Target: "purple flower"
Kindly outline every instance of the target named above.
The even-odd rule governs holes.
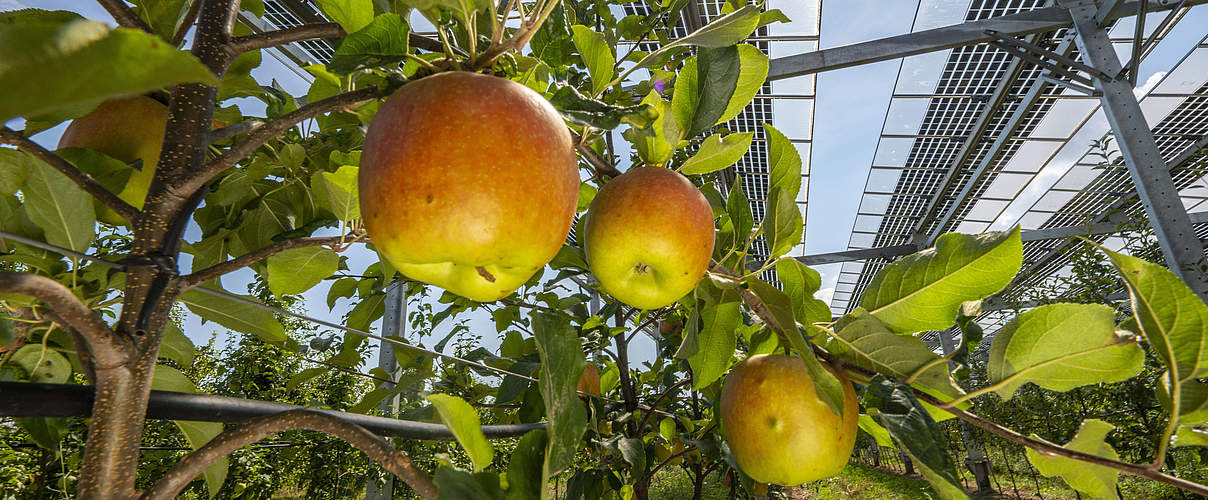
[[[658,92],[660,96],[663,95],[666,87],[666,82],[662,80],[653,80],[653,88]]]

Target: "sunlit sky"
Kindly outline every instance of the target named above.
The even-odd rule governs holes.
[[[779,101],[773,125],[792,138],[812,134],[812,151],[809,164],[808,207],[804,250],[798,247],[793,255],[824,253],[848,249],[852,228],[887,115],[902,60],[893,60],[818,74],[813,123],[795,109],[781,106],[801,106],[801,102]],[[825,48],[905,33],[948,18],[936,25],[959,23],[968,0],[923,0],[931,10],[920,16],[918,2],[874,0],[823,1],[819,44]],[[1193,47],[1203,39],[1208,23],[1208,5],[1194,8],[1141,65],[1141,90],[1151,88]],[[1072,166],[1078,155],[1048,164],[996,221],[995,226],[1009,227]],[[310,83],[304,74],[273,51],[267,51],[261,66],[252,73],[262,82],[274,80],[293,95],[305,95]],[[0,0],[0,11],[26,7],[73,10],[90,18],[112,22],[107,13],[93,2],[82,0]],[[329,312],[326,297],[329,281],[303,294],[309,314],[338,323],[352,305],[348,299],[343,299]],[[204,324],[191,315],[184,330],[195,343],[203,344],[216,334],[222,343],[233,335],[212,324]],[[471,314],[469,327],[481,336],[484,347],[494,350],[500,341],[488,314]],[[1108,131],[1105,122],[1090,120],[1072,142],[1085,153],[1085,145]],[[829,302],[841,265],[818,266],[825,282],[817,297]],[[347,252],[352,273],[357,274],[378,257],[360,247]],[[640,335],[631,355],[634,363],[649,362],[654,355],[653,342]],[[234,292],[245,292],[250,270],[224,277],[224,288]],[[773,46],[772,57],[812,48],[812,42],[786,42]],[[781,7],[792,15],[813,1],[770,0],[771,7]],[[63,126],[39,134],[35,138],[45,146],[54,147]],[[774,84],[774,93],[795,93],[803,85],[790,80]],[[426,345],[436,343],[452,325],[448,323],[418,341]],[[264,105],[245,98],[239,104],[246,114],[260,114]],[[194,242],[198,236],[196,226],[185,237]],[[1208,73],[1207,60],[1199,68]],[[187,255],[181,267],[188,269]],[[407,337],[416,341],[413,331]]]

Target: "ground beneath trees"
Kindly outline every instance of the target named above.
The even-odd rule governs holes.
[[[890,470],[859,465],[850,464],[838,475],[831,478],[784,490],[787,500],[837,500],[841,499],[860,500],[912,500],[920,498],[937,498],[935,493],[921,475],[916,474],[907,476]],[[1017,496],[1013,488],[1007,487],[1005,492],[989,495],[976,495],[973,491],[965,490],[973,499],[982,500],[1030,499],[1061,500],[1076,497],[1046,492],[1041,496],[1030,490],[1020,488]]]

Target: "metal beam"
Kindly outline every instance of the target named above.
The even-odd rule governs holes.
[[[1100,101],[1139,196],[1142,201],[1163,251],[1168,267],[1202,298],[1208,296],[1208,280],[1200,268],[1204,260],[1204,248],[1196,234],[1169,172],[1133,91],[1133,86],[1128,80],[1096,78],[1095,86],[1102,94]],[[1070,1],[1070,13],[1073,20],[1079,48],[1086,62],[1102,72],[1111,75],[1120,74],[1121,64],[1105,30],[1096,24],[1096,5],[1088,0]]]
[[[295,405],[218,396],[153,390],[150,395],[146,418],[211,422],[238,423],[257,417],[303,408]],[[0,417],[66,417],[85,418],[91,415],[96,390],[92,386],[69,384],[54,384],[11,382],[0,382]],[[454,441],[454,434],[445,425],[310,408],[361,426],[378,435],[432,441]],[[520,436],[531,430],[546,428],[545,422],[536,424],[482,425],[485,436],[492,439]]]
[[[986,29],[1017,36],[1035,33],[1041,33],[1069,27],[1073,24],[1068,11],[1060,7],[1048,7],[1020,13],[900,35],[886,38],[773,59],[770,63],[768,81],[777,80],[899,58],[962,46],[987,43],[995,38],[985,34]],[[1107,22],[1134,14],[1140,2],[1124,2],[1103,19]],[[1174,9],[1174,4],[1152,2],[1148,8],[1149,13]],[[1186,7],[1207,3],[1208,0],[1188,0]]]
[[[914,244],[901,245],[842,251],[802,256],[794,259],[808,265],[817,265],[882,258],[886,259],[908,255],[924,248]],[[1021,239],[1025,242],[1059,239],[1077,236],[1083,236],[1118,233],[1121,225],[1131,221],[1118,215],[1113,218],[1087,225],[1083,225],[1021,231]],[[1189,214],[1189,219],[1192,224],[1208,223],[1208,211]]]

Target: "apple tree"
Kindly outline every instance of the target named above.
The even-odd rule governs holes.
[[[685,466],[699,485],[714,470],[760,493],[768,481],[797,482],[815,477],[769,473],[784,468],[802,419],[775,420],[762,432],[727,418],[727,374],[771,356],[794,368],[778,374],[786,397],[743,403],[750,412],[832,418],[854,440],[856,426],[897,441],[943,498],[964,498],[935,422],[954,416],[1025,447],[1037,468],[1095,496],[1111,496],[1120,471],[1205,494],[1208,488],[1161,472],[1168,448],[1208,444],[1208,307],[1175,276],[1156,264],[1106,251],[1131,295],[1126,321],[1102,305],[1058,303],[1024,312],[998,332],[989,348],[988,387],[966,392],[954,377],[981,341],[980,304],[1012,282],[1022,263],[1020,231],[942,236],[935,247],[889,264],[869,285],[858,308],[838,319],[816,298],[821,276],[787,254],[802,240],[803,217],[796,205],[803,163],[789,140],[769,123],[756,130],[727,130],[726,124],[754,98],[768,75],[768,56],[743,41],[760,26],[786,20],[780,11],[733,0],[712,23],[674,39],[669,30],[686,0],[652,3],[649,15],[616,16],[605,1],[318,0],[330,22],[255,33],[236,14],[264,15],[262,2],[225,0],[99,0],[118,28],[68,12],[31,9],[0,13],[0,143],[0,210],[4,328],[15,333],[1,365],[17,381],[63,383],[77,373],[96,391],[76,494],[83,498],[171,498],[200,476],[216,492],[223,482],[226,455],[255,441],[295,428],[325,432],[349,442],[427,498],[527,498],[548,496],[551,478],[567,477],[569,489],[582,497],[646,498],[650,477],[667,466]],[[435,417],[452,429],[468,460],[435,466],[332,414],[296,409],[234,425],[183,423],[181,429],[195,450],[141,492],[134,488],[150,390],[193,391],[195,384],[164,359],[193,348],[170,319],[176,304],[209,321],[290,350],[299,346],[261,299],[224,290],[222,277],[248,268],[277,296],[300,294],[329,280],[329,303],[344,296],[359,301],[341,326],[347,333],[324,366],[356,368],[367,331],[383,313],[387,286],[402,279],[413,293],[440,294],[440,311],[426,317],[427,328],[476,310],[490,313],[502,344],[497,353],[467,345],[456,359],[392,338],[407,382],[375,389],[354,410],[364,412],[406,387],[422,386]],[[366,228],[367,215],[399,200],[358,196],[380,178],[365,178],[391,140],[365,140],[393,112],[389,101],[456,72],[488,75],[556,110],[557,141],[537,155],[566,155],[580,182],[562,211],[543,212],[551,226],[570,229],[538,266],[495,300],[428,277],[390,250],[402,229],[386,224]],[[1025,383],[1056,391],[1135,377],[1149,348],[1166,367],[1159,396],[1169,414],[1151,462],[1123,463],[1104,440],[1110,426],[1089,419],[1072,441],[1061,445],[1023,435],[967,411],[976,396],[1009,398]],[[303,68],[315,79],[305,96],[295,96],[251,76],[265,49],[316,38],[335,41],[331,61]],[[755,140],[766,142],[770,160],[766,216],[756,221],[741,185],[728,185],[719,173],[739,160]],[[545,421],[545,427],[522,436],[502,467],[479,425],[484,417],[500,423]],[[481,158],[501,158],[498,138],[522,129],[429,141],[429,147],[483,148]],[[537,168],[530,178],[496,176],[478,160],[478,183],[513,183],[486,191],[549,189],[549,175]],[[922,332],[959,328],[964,338],[956,352],[938,356],[918,338]],[[645,367],[632,367],[628,344],[657,327],[659,356]],[[386,257],[353,276],[343,251],[361,245]],[[727,434],[762,437],[768,455],[752,454],[726,441]],[[447,220],[472,220],[489,233],[525,205],[500,208],[497,220],[458,219],[454,202]],[[54,150],[33,138],[39,131],[72,121]],[[463,280],[497,281],[498,269],[472,262]],[[463,112],[471,103],[434,102],[428,115]],[[421,16],[436,27],[436,38],[413,33],[408,22]],[[663,225],[662,235],[608,238],[604,235]],[[440,225],[405,245],[444,244]],[[845,463],[851,441],[817,460]],[[632,263],[630,253],[662,247],[664,254]],[[247,99],[262,102],[264,113],[245,113]],[[21,422],[34,432],[53,424],[36,419]],[[631,157],[614,154],[619,140],[630,143]],[[628,182],[626,203],[607,203]],[[394,127],[389,132],[407,137],[427,131]],[[765,242],[768,256],[752,253],[755,241]],[[298,373],[298,384],[327,368]],[[397,225],[432,223],[398,218]],[[627,215],[608,218],[612,205]],[[492,407],[481,415],[470,403]]]

